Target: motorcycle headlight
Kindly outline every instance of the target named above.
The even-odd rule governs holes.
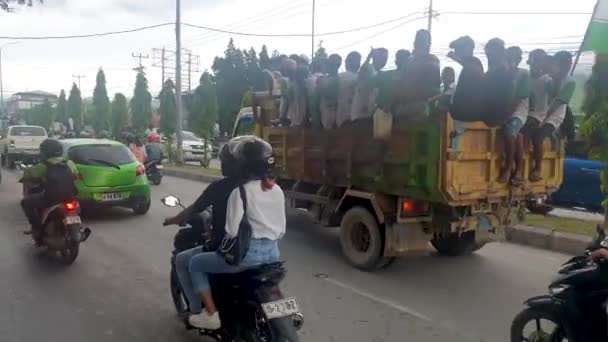
[[[549,293],[552,295],[558,295],[566,290],[570,287],[569,285],[559,284],[561,285],[557,285],[549,287]]]

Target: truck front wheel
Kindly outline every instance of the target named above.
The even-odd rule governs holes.
[[[436,249],[439,254],[449,256],[456,256],[469,254],[481,248],[485,244],[480,244],[475,241],[475,231],[468,231],[463,233],[452,233],[442,236],[438,236],[431,240],[432,246]]]
[[[340,227],[340,240],[343,253],[349,262],[354,266],[362,270],[369,271],[374,270],[385,264],[383,256],[384,237],[380,227],[375,217],[364,207],[353,207],[347,211],[342,219]]]

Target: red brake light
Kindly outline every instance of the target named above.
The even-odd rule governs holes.
[[[424,216],[428,215],[430,211],[430,207],[428,202],[424,201],[413,200],[407,199],[402,199],[400,207],[400,216],[403,218],[408,218],[413,217]]]
[[[145,174],[145,169],[144,165],[140,164],[139,164],[136,170],[136,176],[140,176]]]
[[[76,201],[68,201],[70,202],[65,202],[64,205],[65,210],[69,212],[71,211],[75,211],[76,210],[78,206],[78,202]]]
[[[414,206],[412,201],[404,200],[402,203],[402,212],[407,213],[411,212],[413,210]]]

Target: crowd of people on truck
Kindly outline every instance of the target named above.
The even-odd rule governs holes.
[[[273,71],[266,70],[269,77],[268,90],[270,94],[280,98],[279,114],[275,124],[294,127],[305,126],[321,127],[328,130],[345,126],[349,123],[388,114],[394,120],[425,120],[437,113],[449,112],[454,120],[465,122],[481,121],[492,127],[500,127],[504,140],[504,162],[497,181],[517,186],[523,182],[523,156],[526,137],[533,145],[533,165],[528,177],[531,182],[542,180],[542,145],[545,138],[554,138],[565,119],[569,104],[575,89],[575,81],[568,75],[572,65],[572,53],[561,51],[552,56],[540,49],[530,51],[527,61],[529,69],[520,68],[524,53],[519,46],[507,47],[504,41],[498,38],[491,39],[483,46],[487,60],[487,71],[479,58],[475,57],[475,41],[469,36],[460,37],[451,43],[448,57],[463,67],[455,85],[456,71],[448,66],[441,70],[439,58],[431,53],[431,34],[426,30],[419,30],[416,35],[412,52],[402,49],[395,53],[395,70],[385,70],[390,52],[384,48],[372,48],[363,63],[361,54],[355,51],[349,53],[344,62],[345,70],[340,72],[342,57],[335,53],[322,60],[313,61],[309,68],[308,61],[298,55],[281,56]]]

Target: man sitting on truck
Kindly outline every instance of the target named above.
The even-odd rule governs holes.
[[[457,86],[456,86],[450,107],[450,113],[455,120],[466,121],[477,121],[481,119],[482,113],[482,93],[484,78],[484,71],[482,63],[478,58],[474,56],[475,42],[470,36],[463,36],[450,43],[450,48],[454,49],[448,53],[448,57],[461,65],[462,69],[460,73]]]
[[[552,80],[549,86],[550,101],[550,105],[545,118],[533,136],[533,146],[534,166],[529,177],[530,182],[537,182],[542,180],[542,162],[543,150],[542,145],[545,138],[554,138],[555,132],[559,129],[565,118],[568,105],[574,93],[576,85],[575,81],[568,75],[572,66],[572,54],[566,51],[560,51],[551,58],[550,72]]]
[[[516,46],[512,46],[507,49],[507,59],[510,71],[514,74],[514,99],[512,109],[512,113],[503,126],[505,162],[500,172],[498,181],[502,183],[508,183],[510,180],[513,186],[518,186],[522,183],[523,161],[524,146],[523,145],[523,137],[520,133],[521,129],[526,122],[529,110],[530,84],[530,77],[528,71],[518,67],[522,60],[522,49]]]

